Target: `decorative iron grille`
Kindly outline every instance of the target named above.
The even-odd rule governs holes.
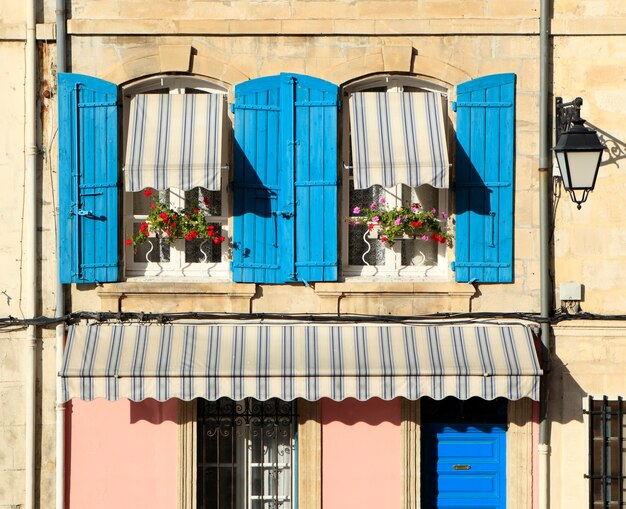
[[[625,445],[624,438],[624,405],[621,397],[611,400],[605,396],[601,399],[595,399],[589,396],[588,409],[584,412],[589,415],[589,474],[584,476],[590,480],[589,493],[589,509],[606,509],[613,508],[620,509],[624,508],[624,492],[626,488],[624,466]]]
[[[207,509],[293,509],[293,462],[295,403],[273,399],[261,402],[251,398],[236,402],[226,398],[215,401],[198,400],[198,464],[197,507]]]

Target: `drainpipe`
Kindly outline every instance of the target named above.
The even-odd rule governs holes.
[[[65,347],[65,324],[59,324],[56,328],[56,340],[55,344],[56,358],[56,451],[55,458],[56,464],[55,477],[56,509],[65,509],[65,404],[62,397],[62,379],[58,374],[63,366],[63,351]],[[57,67],[57,74],[66,71],[65,57],[66,53],[65,0],[56,0],[55,12],[56,16]],[[60,317],[65,314],[65,289],[60,280],[58,255],[61,244],[61,239],[57,237],[57,279],[55,291],[56,299],[55,316]],[[59,233],[59,216],[57,212],[57,236]]]
[[[36,173],[37,157],[36,89],[37,75],[36,11],[35,6],[36,0],[27,0],[26,5],[25,79],[25,147],[25,199],[24,207],[26,212],[24,220],[25,238],[23,253],[25,259],[26,318],[35,318],[37,311],[37,293],[38,289],[37,272],[37,255],[38,251],[37,240],[37,177]],[[38,345],[36,325],[29,325],[27,329],[25,366],[25,509],[34,509],[35,490],[36,396],[36,361]]]
[[[552,287],[550,275],[550,261],[551,195],[550,191],[551,177],[550,137],[549,128],[549,88],[550,84],[549,67],[550,19],[550,0],[541,0],[540,25],[540,141],[539,167],[540,203],[540,276],[541,316],[543,320],[541,324],[542,360],[544,373],[541,385],[539,439],[538,451],[539,457],[539,509],[547,509],[549,505],[549,462],[550,448],[549,425],[547,416],[548,404],[548,381],[550,366],[550,344],[551,328],[548,320],[552,312]]]
[[[56,340],[55,344],[56,358],[56,447],[55,459],[56,467],[55,473],[56,492],[56,509],[65,509],[65,405],[62,399],[62,379],[57,375],[62,369],[65,332],[64,323],[56,326]],[[57,73],[66,72],[66,23],[65,0],[56,0],[55,11],[56,15]],[[57,279],[55,291],[56,300],[55,311],[55,317],[61,317],[65,314],[64,304],[65,294],[63,285],[60,281],[59,266],[59,260],[60,238],[57,238]],[[57,212],[57,236],[59,232],[59,220]]]

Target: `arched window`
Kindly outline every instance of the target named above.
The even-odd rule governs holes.
[[[343,164],[342,175],[342,208],[341,215],[344,219],[341,232],[342,248],[343,274],[348,277],[383,277],[421,279],[443,279],[448,277],[447,263],[447,245],[418,238],[405,238],[397,240],[392,247],[368,235],[366,226],[350,224],[359,214],[354,211],[366,208],[384,198],[386,208],[408,207],[417,202],[426,210],[436,209],[441,225],[446,228],[446,221],[440,212],[448,213],[448,190],[427,184],[414,187],[401,182],[384,188],[379,182],[364,189],[355,188],[355,160],[353,152],[353,111],[355,94],[369,93],[396,94],[428,94],[433,101],[440,101],[443,123],[438,134],[443,138],[442,146],[446,153],[446,164],[450,144],[445,144],[445,135],[448,129],[447,102],[447,91],[444,87],[415,77],[400,75],[386,75],[365,78],[343,87],[343,98],[341,150]],[[389,124],[397,131],[390,136],[404,135],[402,121],[396,119]]]
[[[149,78],[124,86],[122,109],[124,134],[123,139],[123,155],[125,179],[123,206],[124,239],[136,237],[155,204],[179,212],[201,210],[214,236],[207,238],[178,238],[173,241],[165,235],[151,236],[141,244],[133,246],[127,239],[125,249],[125,276],[194,277],[228,279],[227,249],[229,237],[227,188],[228,180],[227,147],[230,129],[226,113],[226,89],[207,80],[192,76],[168,75]],[[193,110],[186,101],[177,109],[181,95],[213,96],[205,103],[196,99]],[[202,184],[202,175],[210,164],[217,170],[210,184]],[[186,164],[190,169],[190,174],[200,175],[193,182],[177,175]],[[188,131],[193,131],[194,137],[190,141],[185,139]],[[144,179],[146,182],[129,184],[131,179]],[[226,240],[218,243],[213,241],[222,237]],[[168,95],[169,102],[162,101],[164,95]],[[219,148],[208,145],[220,143]],[[190,163],[185,158],[193,159]]]

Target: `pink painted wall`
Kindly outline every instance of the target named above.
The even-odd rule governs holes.
[[[177,400],[172,400],[162,403],[152,400],[136,403],[125,400],[114,402],[99,400],[88,402],[73,399],[67,410],[66,469],[66,484],[67,508],[72,509],[134,509],[138,508],[169,509],[176,507],[177,489]]]
[[[386,401],[375,399],[363,402],[350,399],[341,402],[322,400],[322,458],[322,496],[324,509],[401,509],[402,476],[402,446],[400,429],[401,417],[400,400]]]

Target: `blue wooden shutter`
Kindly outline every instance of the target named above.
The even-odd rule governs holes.
[[[233,280],[237,282],[280,283],[299,281],[322,281],[337,280],[337,87],[321,80],[299,75],[283,74],[249,81],[235,87],[235,126],[233,258],[232,268]]]
[[[457,112],[456,177],[456,222],[455,245],[456,260],[453,265],[457,282],[513,282],[513,233],[514,223],[513,210],[514,184],[515,74],[500,74],[482,77],[457,86],[457,101],[452,108]]]
[[[300,281],[336,281],[338,273],[337,264],[338,213],[337,148],[337,100],[338,90],[336,86],[321,80],[305,76],[295,75],[295,136],[293,153],[295,154],[295,269],[296,279]]]
[[[285,175],[281,170],[285,158],[280,121],[281,113],[281,87],[279,75],[249,81],[235,87],[235,101],[233,106],[235,122],[234,131],[234,179],[233,183],[234,197],[233,254],[232,270],[233,281],[278,283],[286,281],[287,263],[294,254],[279,250],[279,241],[283,235],[284,218],[278,202]]]
[[[118,281],[118,251],[118,94],[116,85],[88,76],[60,73],[58,77],[59,103],[59,244],[60,277],[61,283],[97,283]]]

